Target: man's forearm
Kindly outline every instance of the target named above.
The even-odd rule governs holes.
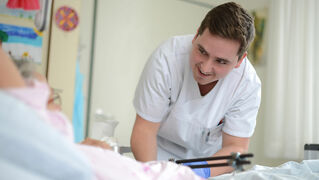
[[[136,160],[144,162],[148,161],[152,161],[157,159],[157,136],[156,136],[160,123],[156,123],[148,121],[137,115],[136,118],[131,137],[131,148],[133,153]]]
[[[221,149],[216,153],[212,156],[222,156],[229,155],[233,152],[245,153],[248,151],[249,143],[249,138],[238,137],[230,135],[224,132],[222,132],[222,137],[223,141],[222,145],[222,149]],[[233,168],[228,166],[226,167],[219,167],[211,168],[211,176],[215,176],[233,171]],[[226,160],[222,160],[218,161],[212,161],[212,163],[225,163],[228,161]]]
[[[147,137],[143,137],[141,136],[139,137],[133,137],[131,141],[131,148],[133,153],[136,160],[144,162],[156,160],[157,158],[157,153],[156,138]]]
[[[227,156],[231,154],[233,152],[247,153],[247,149],[245,149],[239,146],[231,145],[229,146],[223,147],[223,148],[213,155],[213,157],[218,156]],[[234,170],[233,168],[229,166],[224,166],[226,167],[217,167],[211,168],[211,176],[215,176],[220,175],[226,173],[232,172]],[[208,164],[213,163],[211,164],[222,163],[227,163],[227,160],[220,160],[218,161],[214,161],[208,162]]]

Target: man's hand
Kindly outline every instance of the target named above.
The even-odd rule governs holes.
[[[209,168],[194,168],[196,169],[192,169],[194,173],[204,178],[209,178],[211,175],[211,169]],[[183,163],[183,165],[204,165],[209,164],[205,161],[200,161],[202,162],[195,162]]]
[[[105,142],[89,138],[86,138],[85,140],[80,143],[82,144],[92,146],[98,147],[109,150],[113,150],[111,146],[110,146]]]

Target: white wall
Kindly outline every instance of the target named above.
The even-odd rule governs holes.
[[[261,80],[262,84],[262,93],[261,104],[258,115],[257,120],[255,131],[251,139],[249,150],[249,152],[253,153],[255,157],[251,159],[252,163],[250,167],[255,164],[267,166],[277,166],[284,163],[284,162],[289,161],[286,159],[271,159],[267,157],[266,157],[264,152],[266,147],[265,148],[264,139],[265,134],[264,129],[264,122],[266,121],[265,114],[265,102],[267,99],[264,92],[265,92],[264,89],[266,89],[265,83],[263,82],[266,82],[266,67],[264,67],[268,64],[263,64],[260,66],[255,66],[256,71]],[[264,60],[267,60],[267,57],[264,57]]]

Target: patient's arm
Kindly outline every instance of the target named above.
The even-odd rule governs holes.
[[[17,88],[26,86],[24,81],[17,68],[14,63],[4,51],[0,46],[0,88]]]
[[[102,141],[97,140],[89,138],[86,138],[85,140],[81,142],[81,144],[93,146],[102,148],[104,149],[113,150],[111,146],[110,146],[106,143]]]

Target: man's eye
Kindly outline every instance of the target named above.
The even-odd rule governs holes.
[[[202,50],[204,49],[199,49],[200,53],[203,55],[207,55],[206,51]]]
[[[226,61],[222,59],[217,59],[216,61],[221,64],[227,64],[227,61]]]

